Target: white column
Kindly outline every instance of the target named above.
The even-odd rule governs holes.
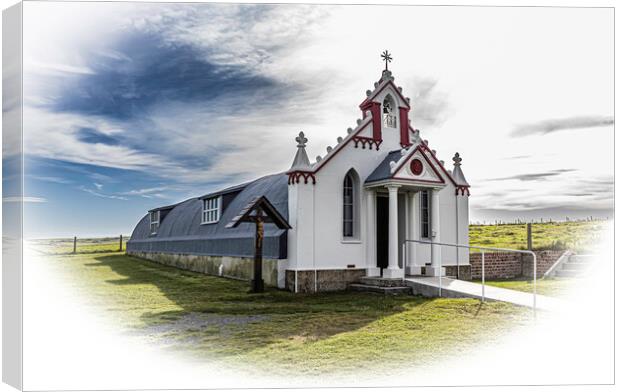
[[[431,194],[431,236],[433,242],[441,242],[440,231],[440,213],[439,190],[432,189]],[[441,247],[438,245],[431,245],[431,258],[432,266],[429,273],[433,276],[440,276],[439,266],[441,258]],[[441,267],[441,273],[442,277],[445,273],[445,268]]]
[[[384,278],[400,278],[404,277],[404,271],[398,267],[398,217],[398,190],[399,186],[395,185],[388,185],[387,187],[389,194],[389,231],[388,254],[388,268],[384,272]]]
[[[380,276],[382,270],[377,266],[376,257],[376,192],[373,188],[366,191],[366,231],[367,235],[366,242],[366,270],[367,276]]]
[[[408,233],[409,237],[408,239],[417,240],[419,239],[418,228],[420,224],[418,216],[419,207],[416,199],[419,197],[419,192],[415,191],[416,192],[409,192],[407,199],[409,208],[408,221],[408,225],[409,229]],[[404,271],[409,275],[421,275],[421,267],[416,265],[417,264],[416,255],[417,245],[414,241],[407,244],[407,254],[408,258],[407,271]]]

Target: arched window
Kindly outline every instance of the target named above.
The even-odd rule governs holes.
[[[385,98],[383,102],[383,121],[385,126],[393,128],[396,128],[395,104],[395,103],[391,95],[388,94]]]
[[[352,169],[344,176],[343,187],[343,237],[351,239],[351,238],[358,238],[359,228],[359,180],[356,172]]]

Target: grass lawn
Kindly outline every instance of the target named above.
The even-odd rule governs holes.
[[[530,314],[527,309],[503,303],[488,303],[481,305],[479,301],[468,299],[426,299],[410,296],[387,296],[372,294],[343,292],[306,295],[271,289],[262,294],[247,294],[248,283],[184,271],[117,253],[45,256],[56,270],[70,279],[77,294],[86,296],[98,312],[104,312],[125,331],[147,336],[160,344],[198,359],[216,359],[232,366],[254,364],[259,372],[267,370],[272,374],[308,375],[345,374],[367,370],[376,372],[393,367],[393,363],[405,363],[409,366],[426,365],[439,358],[461,354],[476,343],[490,343],[514,326],[530,322]]]
[[[577,252],[590,252],[590,244],[596,244],[605,230],[607,221],[582,221],[578,222],[558,222],[536,223],[532,224],[533,249],[538,250],[547,250],[551,249],[560,250],[570,249]],[[527,249],[527,233],[526,224],[501,224],[499,225],[470,225],[470,245],[486,247],[494,247],[514,249]]]
[[[537,293],[550,296],[559,296],[566,293],[568,291],[574,286],[576,280],[569,278],[546,278],[537,280]],[[520,280],[497,280],[485,281],[486,284],[493,286],[509,289],[527,292],[533,292],[533,281],[529,279],[522,279]],[[478,279],[477,283],[481,283]]]

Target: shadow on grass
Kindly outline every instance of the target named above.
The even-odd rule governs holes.
[[[148,326],[169,325],[197,314],[202,315],[206,321],[213,320],[209,328],[212,332],[215,325],[219,338],[205,332],[202,336],[205,342],[217,340],[218,351],[224,354],[232,354],[289,339],[299,339],[305,342],[324,339],[340,333],[357,330],[379,319],[428,303],[428,299],[410,296],[386,296],[374,294],[341,292],[310,294],[295,294],[269,287],[264,294],[248,294],[249,283],[182,270],[126,255],[96,256],[97,263],[85,264],[90,267],[108,267],[125,278],[106,282],[118,286],[135,286],[137,303],[144,285],[153,285],[168,299],[182,309],[174,311],[157,311],[156,306],[149,306],[148,300],[140,299],[141,303],[131,304],[143,307],[142,319]],[[217,322],[222,319],[243,320],[239,322]],[[227,338],[221,339],[223,333]]]

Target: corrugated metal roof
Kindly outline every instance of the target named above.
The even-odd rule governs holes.
[[[128,251],[144,251],[228,256],[252,256],[254,252],[254,224],[243,224],[235,228],[224,227],[255,197],[265,196],[284,218],[288,220],[288,178],[285,172],[263,177],[246,184],[224,210],[217,224],[201,224],[202,206],[202,198],[193,198],[182,202],[174,206],[162,221],[156,235],[150,235],[150,225],[149,214],[145,215],[137,225],[127,246]],[[274,258],[286,258],[286,230],[277,229],[274,225],[267,224],[265,228],[264,256]]]

